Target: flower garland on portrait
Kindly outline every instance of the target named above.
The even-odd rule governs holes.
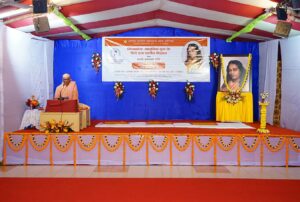
[[[158,90],[159,90],[158,85],[159,85],[157,81],[156,83],[154,80],[150,80],[152,81],[149,81],[149,86],[148,90],[150,95],[153,99],[156,98]]]
[[[73,124],[68,123],[68,121],[62,121],[56,122],[56,121],[52,119],[53,120],[47,121],[43,124],[40,125],[42,131],[46,133],[64,133],[71,132],[73,131],[71,127]]]
[[[117,97],[117,100],[121,99],[123,96],[124,92],[125,92],[123,83],[121,82],[115,82],[114,87],[115,96]]]
[[[242,101],[242,99],[241,92],[245,85],[247,81],[250,69],[251,68],[252,54],[249,54],[248,57],[248,62],[245,74],[243,79],[242,84],[237,90],[233,90],[230,88],[226,78],[225,79],[225,74],[224,59],[222,54],[220,55],[221,61],[221,63],[222,77],[227,90],[227,94],[223,97],[226,102],[232,104],[236,104],[240,101]]]
[[[240,92],[228,92],[228,93],[223,96],[225,97],[223,97],[226,102],[230,104],[236,104],[240,101],[242,101],[242,97]]]
[[[188,99],[190,101],[193,99],[194,95],[195,85],[194,85],[191,83],[187,81],[186,85],[185,86],[185,92]]]
[[[38,101],[34,95],[32,95],[31,98],[27,99],[27,102],[26,100],[25,104],[32,109],[35,109],[39,107],[40,105],[39,101]]]
[[[217,70],[219,66],[220,60],[220,55],[216,53],[212,53],[209,57],[210,62],[215,69]]]
[[[93,69],[98,73],[101,65],[101,57],[99,53],[94,53],[92,56],[91,62],[92,64]]]

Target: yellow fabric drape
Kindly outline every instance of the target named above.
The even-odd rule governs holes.
[[[218,92],[216,98],[216,121],[226,122],[227,121],[233,121],[248,122],[252,123],[253,121],[253,97],[251,92],[241,92],[242,100],[236,104],[231,104],[226,102],[223,97],[225,96],[226,92]]]

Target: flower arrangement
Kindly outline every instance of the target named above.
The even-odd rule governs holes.
[[[122,98],[124,91],[124,84],[123,86],[122,82],[115,82],[114,87],[115,97],[116,95],[117,99],[118,101],[121,97]]]
[[[27,99],[27,102],[26,100],[25,104],[32,109],[37,109],[35,108],[39,107],[40,103],[39,102],[33,94],[31,97],[32,98]]]
[[[154,98],[156,97],[158,90],[158,84],[159,86],[158,82],[153,81],[155,80],[150,80],[152,81],[149,81],[149,86],[148,90],[151,97]]]
[[[239,91],[233,92],[235,91],[229,91],[223,98],[225,99],[227,103],[234,104],[232,105],[239,103],[237,102],[242,101],[242,97],[240,92]]]
[[[56,121],[52,119],[51,121],[47,121],[43,124],[40,125],[41,129],[41,131],[44,131],[46,133],[55,133],[72,132],[73,130],[72,131],[71,126],[74,124],[69,124],[68,121],[62,121],[56,122]]]
[[[268,98],[269,94],[268,92],[262,92],[264,93],[260,93],[260,95],[262,99],[262,103],[268,102],[265,100]]]
[[[99,53],[95,53],[92,55],[91,64],[92,62],[92,67],[94,68],[97,73],[98,73],[101,65],[101,58]]]
[[[213,66],[216,70],[219,66],[220,60],[220,55],[217,54],[217,53],[213,53],[209,56],[210,62]]]
[[[188,99],[190,102],[192,99],[194,94],[195,86],[191,83],[187,81],[186,85],[185,86],[185,92]]]

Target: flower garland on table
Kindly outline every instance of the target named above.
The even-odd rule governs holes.
[[[166,148],[168,144],[169,140],[169,137],[167,136],[163,136],[163,139],[160,145],[156,143],[155,138],[154,140],[154,136],[151,135],[150,138],[150,144],[153,149],[157,152],[163,152]],[[161,135],[160,137],[162,137]]]
[[[179,150],[177,151],[185,151],[189,146],[191,141],[191,137],[188,135],[186,135],[186,139],[184,143],[184,145],[181,145],[179,142],[178,136],[174,136],[175,140],[174,143],[175,147]]]
[[[220,55],[216,53],[213,53],[209,56],[210,62],[216,70],[218,69],[220,61]]]
[[[101,57],[99,53],[94,53],[92,56],[91,62],[92,64],[93,69],[98,73],[101,65]]]
[[[33,94],[31,97],[32,98],[27,99],[27,102],[26,100],[25,104],[32,109],[37,109],[35,108],[39,107],[40,103],[39,102]]]
[[[291,137],[290,140],[291,145],[293,150],[296,152],[300,152],[300,147],[295,141],[294,137]]]
[[[236,142],[236,137],[233,136],[233,138],[232,136],[228,144],[225,144],[223,140],[223,137],[218,137],[218,139],[217,143],[222,150],[225,151],[230,151],[232,149]]]
[[[74,124],[69,124],[68,121],[62,121],[56,122],[56,121],[52,119],[51,121],[47,121],[43,124],[40,125],[41,129],[41,131],[44,131],[46,133],[64,133],[71,132],[73,131],[71,127]]]
[[[80,148],[86,151],[90,151],[95,148],[97,141],[96,142],[96,137],[97,136],[93,135],[91,137],[91,141],[90,139],[89,143],[87,143],[83,140],[83,136],[78,136],[79,138],[77,139],[79,144]],[[87,135],[84,135],[84,137],[87,137]]]
[[[194,85],[191,83],[187,81],[185,88],[185,92],[188,99],[190,101],[192,100],[194,95],[195,85]]]
[[[246,140],[246,137],[244,136],[242,136],[242,145],[244,149],[248,152],[254,152],[257,148],[259,144],[259,142],[260,142],[258,137],[253,137],[254,139],[251,145],[248,144]]]
[[[122,139],[121,136],[117,136],[117,139],[114,144],[109,142],[108,137],[106,134],[103,139],[102,137],[102,142],[105,148],[110,152],[115,152],[118,148],[119,150],[120,145],[121,145],[123,137]]]
[[[224,98],[227,102],[228,103],[235,104],[242,100],[241,92],[245,85],[247,81],[248,75],[250,70],[252,58],[252,54],[249,54],[248,57],[248,62],[245,75],[244,76],[243,81],[241,86],[236,90],[235,91],[230,88],[225,77],[225,73],[224,60],[222,53],[220,56],[221,60],[221,63],[222,75],[226,88],[228,91],[228,92],[224,97]]]
[[[145,140],[146,139],[144,135],[138,135],[140,136],[137,144],[135,145],[134,146],[132,138],[131,136],[133,135],[128,135],[127,139],[125,140],[127,140],[127,144],[128,144],[132,151],[137,152],[141,149],[144,144]]]
[[[157,95],[158,89],[159,91],[158,84],[159,86],[158,82],[155,82],[154,80],[150,80],[152,81],[149,81],[149,86],[148,90],[151,97],[154,99]]]
[[[9,134],[8,137],[8,144],[12,150],[16,152],[20,151],[23,147],[25,143],[26,139],[25,141],[25,135],[22,135],[22,139],[18,142],[14,142],[13,136]]]
[[[265,144],[270,151],[273,152],[277,152],[282,149],[283,146],[285,142],[282,140],[284,140],[283,137],[279,137],[279,140],[275,146],[271,144],[270,140],[268,136],[265,136],[264,140],[265,142]]]
[[[60,135],[55,135],[54,138],[54,144],[57,149],[62,152],[65,152],[69,150],[71,146],[72,140],[71,135],[68,135],[67,139],[64,145],[60,143],[60,141],[58,137]]]
[[[210,150],[213,145],[212,137],[209,137],[207,144],[205,144],[201,143],[200,137],[202,136],[196,136],[196,141],[195,141],[197,146],[201,151],[205,152]]]
[[[124,91],[124,86],[122,82],[115,82],[114,87],[115,96],[117,97],[117,100],[121,99],[123,95]]]
[[[42,143],[38,143],[35,136],[37,135],[32,135],[32,133],[29,137],[30,142],[33,147],[36,151],[41,151],[45,150],[49,143],[50,137],[49,135],[45,135],[45,137]]]

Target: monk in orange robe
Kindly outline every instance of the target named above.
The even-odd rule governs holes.
[[[62,99],[77,100],[78,102],[78,91],[77,87],[76,82],[71,80],[71,76],[68,74],[64,74],[63,76],[63,80],[62,84],[57,87],[55,93],[55,99]]]

